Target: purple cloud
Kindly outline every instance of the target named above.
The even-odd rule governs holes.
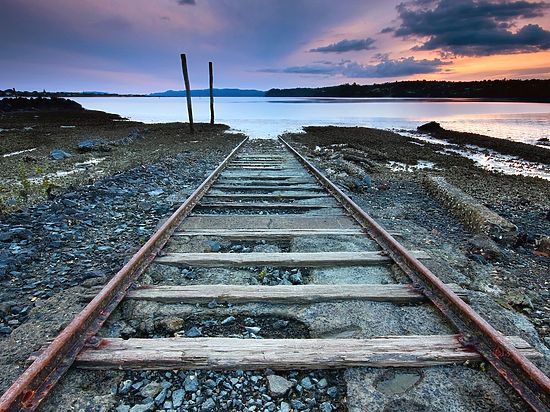
[[[394,60],[386,59],[377,64],[367,65],[362,64],[348,60],[335,63],[327,62],[321,62],[314,64],[310,64],[299,66],[295,66],[279,69],[272,68],[259,70],[260,72],[277,73],[303,74],[333,76],[342,76],[350,78],[380,78],[401,77],[419,74],[425,74],[439,72],[442,67],[453,63],[435,59],[424,59],[418,60],[413,57]]]
[[[367,38],[363,39],[345,39],[341,41],[324,46],[316,48],[310,49],[309,52],[332,53],[342,53],[352,51],[371,50],[376,48],[372,45],[375,43],[375,40],[371,38]]]

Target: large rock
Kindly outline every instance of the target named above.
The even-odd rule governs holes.
[[[62,160],[71,157],[71,154],[68,153],[60,149],[54,149],[50,152],[50,156],[55,160]]]
[[[78,151],[83,153],[86,152],[99,151],[103,152],[112,150],[107,143],[102,140],[94,139],[84,139],[79,142],[77,147]]]
[[[438,122],[432,121],[417,127],[417,131],[427,133],[439,132],[444,130]]]
[[[268,381],[270,394],[273,396],[282,396],[286,394],[293,386],[293,382],[289,381],[283,377],[278,375],[270,375],[266,377]]]
[[[509,244],[515,243],[517,236],[517,227],[509,221],[492,211],[475,199],[449,183],[443,177],[433,176],[428,176],[424,178],[423,183],[427,190],[437,199],[442,203],[471,230],[476,233],[482,233],[497,241]]]

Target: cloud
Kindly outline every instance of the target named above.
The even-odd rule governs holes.
[[[310,52],[331,53],[342,53],[350,51],[370,50],[375,48],[372,44],[376,41],[371,38],[367,38],[363,39],[345,39],[335,43],[330,44],[326,46],[315,48],[309,50]]]
[[[176,0],[178,4],[183,5],[194,5],[196,4],[195,0]]]
[[[293,66],[281,69],[273,68],[261,69],[257,72],[272,73],[304,74],[319,75],[334,75],[341,74],[341,64],[336,64],[329,62],[321,62],[319,63],[310,64],[299,66]]]
[[[350,78],[378,78],[401,77],[419,74],[425,74],[439,72],[443,66],[451,64],[451,62],[446,62],[439,59],[435,59],[431,60],[427,59],[417,60],[413,57],[394,60],[384,60],[377,64],[367,65],[348,60],[344,60],[336,63],[328,62],[319,62],[315,64],[311,64],[299,66],[294,66],[281,69],[261,69],[260,72],[275,73],[305,74],[314,75],[337,76],[342,76]]]
[[[514,1],[499,2],[490,0],[417,0],[398,4],[397,9],[401,23],[394,33],[395,37],[418,38],[422,42],[413,50],[438,50],[444,53],[467,56],[478,56],[524,52],[533,52],[550,49],[550,32],[535,24],[528,24],[513,32],[508,29],[516,25],[519,19],[542,17],[550,5],[542,2]]]
[[[364,65],[356,63],[351,63],[346,66],[343,72],[346,77],[357,78],[362,77],[367,78],[403,77],[418,74],[425,74],[439,72],[442,66],[450,64],[450,62],[445,62],[439,59],[435,59],[431,60],[427,59],[417,60],[413,57],[396,60],[387,60],[375,65]]]

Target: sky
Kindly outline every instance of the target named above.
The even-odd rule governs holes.
[[[64,91],[101,91],[125,93],[143,93],[183,88],[180,53],[186,53],[190,71],[191,86],[195,89],[208,87],[208,61],[214,64],[215,87],[232,87],[262,89],[296,87],[319,87],[344,83],[368,84],[399,80],[429,79],[442,80],[468,80],[514,78],[550,78],[550,1],[436,0],[101,0],[0,0],[0,89]]]

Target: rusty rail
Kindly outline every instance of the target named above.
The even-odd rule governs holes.
[[[283,139],[278,138],[286,147],[304,166],[342,205],[348,212],[389,255],[411,279],[414,286],[423,292],[428,299],[449,319],[462,335],[464,343],[478,351],[493,367],[498,374],[533,411],[550,411],[550,379],[528,359],[524,356],[499,332],[494,328],[449,288],[434,274],[397,241],[381,226],[327,178],[310,162]]]
[[[103,288],[98,294],[57,336],[52,342],[18,378],[0,399],[0,412],[23,411],[34,411],[41,402],[72,364],[77,355],[84,346],[96,344],[94,336],[112,312],[121,301],[132,284],[148,266],[166,243],[172,234],[182,221],[196,205],[212,185],[227,164],[241,148],[249,138],[244,138],[207,178],[141,248],[131,259]]]

